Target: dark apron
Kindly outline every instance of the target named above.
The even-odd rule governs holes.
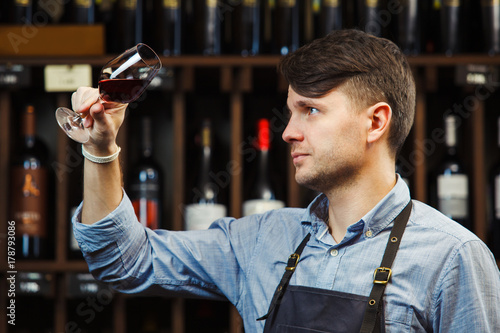
[[[385,287],[389,281],[392,273],[390,268],[394,259],[411,211],[411,201],[396,218],[385,251],[381,266],[375,270],[373,277],[373,288],[369,297],[329,290],[302,286],[287,285],[299,261],[301,252],[310,238],[309,233],[294,253],[290,257],[284,274],[274,294],[267,314],[257,320],[267,319],[263,333],[334,333],[385,332],[382,298]]]

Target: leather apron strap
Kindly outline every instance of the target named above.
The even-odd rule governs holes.
[[[267,319],[271,312],[273,311],[277,304],[279,304],[282,298],[286,288],[292,276],[299,261],[302,252],[310,238],[312,234],[307,234],[293,254],[289,256],[287,267],[285,268],[285,272],[278,286],[275,291],[268,311],[265,315],[257,319],[257,321]]]
[[[385,289],[385,288],[391,277],[392,273],[391,267],[398,251],[402,236],[408,222],[412,207],[412,201],[410,201],[400,214],[395,218],[394,223],[385,251],[381,264],[374,272],[374,277],[372,290],[370,294],[368,303],[366,308],[360,333],[371,333],[376,328],[380,326],[376,324],[381,308],[381,302]]]

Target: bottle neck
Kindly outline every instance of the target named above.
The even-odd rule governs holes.
[[[457,151],[457,120],[456,116],[451,115],[446,117],[445,122],[445,142],[447,150],[448,155],[456,155]]]
[[[257,177],[255,187],[256,193],[254,193],[254,196],[259,199],[270,200],[276,199],[275,194],[272,188],[271,183],[270,175],[269,154],[269,150],[259,150],[258,153]]]
[[[151,157],[153,153],[152,135],[151,126],[151,119],[147,117],[146,117],[142,119],[142,130],[141,151],[142,157],[146,159]]]
[[[199,193],[199,197],[194,200],[201,203],[217,203],[217,190],[214,186],[214,183],[210,181],[210,174],[212,166],[212,144],[211,123],[208,119],[203,122],[201,133],[201,146],[200,167],[198,179],[197,190]]]
[[[34,146],[35,142],[36,125],[35,118],[34,107],[30,105],[26,109],[23,115],[22,126],[22,133],[25,143],[26,146],[30,147],[30,148]]]

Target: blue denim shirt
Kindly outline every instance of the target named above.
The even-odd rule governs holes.
[[[312,234],[290,283],[300,285],[368,296],[373,285],[373,272],[380,264],[394,219],[410,200],[409,189],[400,178],[392,191],[358,222],[350,226],[343,240],[337,244],[329,232],[324,219],[328,211],[328,201],[324,195],[318,196],[307,209],[285,208],[238,219],[226,218],[215,221],[208,231],[187,231],[149,230],[137,222],[131,203],[126,195],[118,208],[102,220],[90,226],[79,223],[81,206],[77,211],[73,220],[75,236],[95,278],[109,282],[115,289],[128,293],[146,292],[161,295],[199,296],[214,299],[226,299],[235,305],[243,319],[246,332],[263,332],[264,322],[255,320],[266,313],[274,291],[283,273],[289,256],[308,233]],[[384,296],[386,331],[392,332],[500,332],[500,272],[491,252],[475,235],[429,206],[414,200],[413,209],[396,258],[392,268],[393,274]]]

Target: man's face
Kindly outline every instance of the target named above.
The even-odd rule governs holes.
[[[298,94],[290,87],[288,93],[287,106],[290,112],[290,120],[282,136],[285,141],[290,144],[292,157],[296,170],[295,178],[298,183],[315,190],[323,192],[349,186],[356,178],[365,162],[366,134],[369,123],[368,118],[364,116],[364,112],[353,109],[347,96],[339,89],[334,89],[325,96],[318,98],[307,98]]]

